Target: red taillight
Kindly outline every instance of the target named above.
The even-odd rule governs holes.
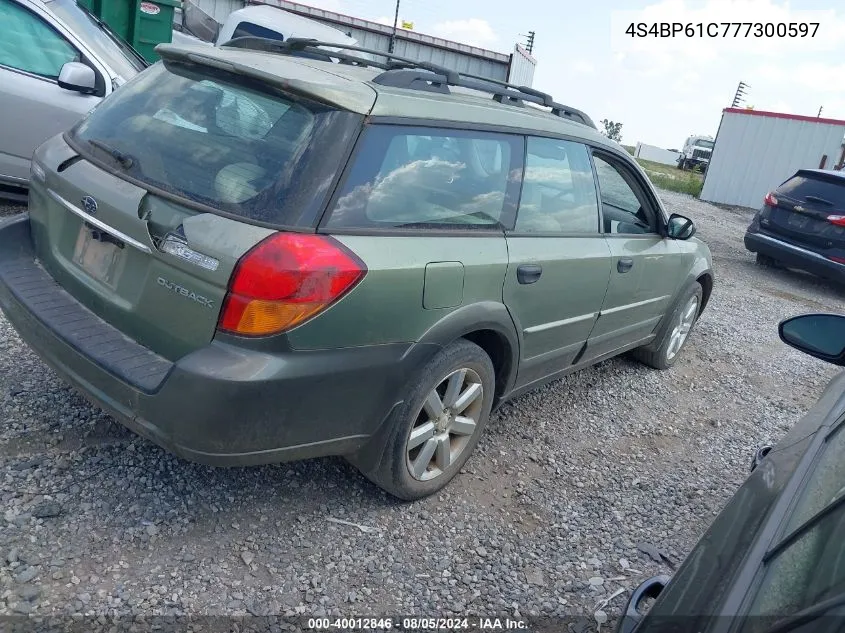
[[[845,258],[833,256],[828,256],[828,259],[837,263],[844,264],[845,264]]]
[[[831,223],[838,226],[845,226],[845,215],[828,215],[826,219]]]
[[[219,329],[240,335],[261,336],[279,333],[292,328],[320,312],[335,302],[362,280],[367,271],[365,264],[352,253],[331,237],[310,234],[276,233],[261,242],[240,259],[230,280],[229,289],[218,324]]]
[[[775,197],[771,191],[765,195],[764,202],[765,206],[775,207],[778,205],[778,201],[776,197]]]

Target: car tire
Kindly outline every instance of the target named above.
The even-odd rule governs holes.
[[[443,349],[426,365],[408,387],[408,397],[391,415],[384,427],[383,448],[374,463],[362,463],[355,455],[348,458],[368,479],[395,497],[409,502],[432,495],[448,484],[461,469],[475,447],[488,421],[494,398],[495,386],[495,371],[490,358],[480,347],[464,339],[459,339]]]
[[[695,282],[686,289],[675,303],[664,322],[660,327],[656,341],[645,347],[633,350],[632,355],[635,359],[655,369],[666,370],[673,366],[679,357],[701,312],[703,289],[699,283]]]

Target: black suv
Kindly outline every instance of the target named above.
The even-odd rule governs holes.
[[[813,169],[802,169],[765,197],[763,206],[755,216],[745,235],[744,241],[747,249],[757,254],[757,263],[764,265],[780,265],[797,268],[832,280],[845,281],[845,172]]]

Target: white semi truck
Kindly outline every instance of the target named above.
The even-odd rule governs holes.
[[[702,172],[706,172],[714,145],[714,141],[713,137],[705,135],[691,135],[686,140],[678,158],[678,168],[682,170],[691,169],[698,167]]]
[[[345,45],[357,45],[355,39],[339,30],[313,20],[268,5],[255,5],[236,10],[229,14],[222,24],[206,13],[194,2],[186,0],[180,11],[175,12],[172,42],[183,44],[205,44],[219,46],[234,38],[248,36],[283,41],[292,38],[308,38]]]

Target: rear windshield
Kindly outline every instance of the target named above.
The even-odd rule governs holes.
[[[203,207],[277,226],[312,226],[345,154],[344,149],[353,141],[362,117],[269,91],[225,73],[178,64],[157,64],[117,91],[78,126],[72,135],[83,151],[112,167],[117,175],[123,175]]]
[[[824,206],[828,206],[837,210],[845,210],[845,178],[838,178],[841,182],[832,182],[826,179],[803,176],[795,176],[779,187],[778,192],[796,200],[809,202]],[[809,201],[806,196],[814,196]]]

